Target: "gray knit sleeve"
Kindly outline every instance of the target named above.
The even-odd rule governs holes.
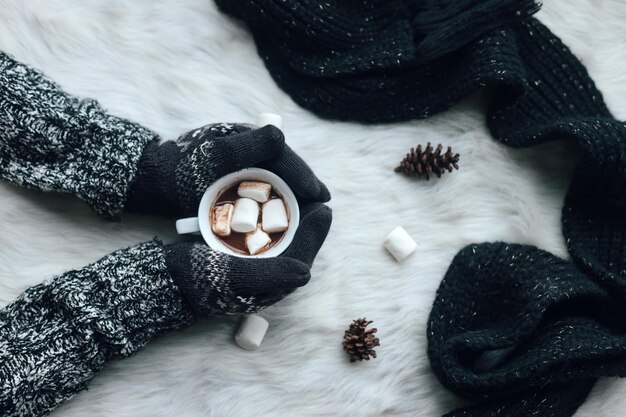
[[[129,356],[154,338],[166,332],[184,327],[192,321],[193,315],[166,268],[162,243],[149,242],[110,254],[97,262],[80,270],[72,271],[29,289],[14,302],[0,311],[0,413],[4,416],[41,416],[47,414],[62,402],[84,389],[95,374],[112,358]]]
[[[58,86],[44,75],[0,52],[0,177],[17,185],[44,191],[70,192],[84,200],[98,212],[108,217],[116,218],[121,214],[130,184],[135,174],[138,161],[146,144],[157,138],[156,134],[130,121],[110,115],[94,100],[79,100],[67,94]]]

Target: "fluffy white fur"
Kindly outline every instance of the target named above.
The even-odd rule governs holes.
[[[221,15],[210,0],[3,0],[0,16],[0,48],[45,72],[73,94],[96,98],[113,112],[139,122],[168,138],[212,121],[252,122],[259,111],[282,113],[287,142],[306,159],[333,192],[334,226],[315,264],[311,284],[264,313],[271,326],[259,352],[243,351],[232,342],[237,323],[229,319],[201,321],[184,331],[161,338],[130,359],[111,363],[85,391],[54,412],[59,416],[373,416],[438,416],[463,403],[439,385],[430,369],[426,354],[425,326],[436,288],[456,252],[467,243],[498,240],[536,244],[561,256],[567,256],[560,230],[560,210],[577,152],[570,144],[554,143],[531,149],[511,150],[492,141],[484,125],[484,101],[478,94],[445,113],[424,121],[372,127],[322,120],[295,105],[273,82],[256,53],[251,37],[240,24]],[[0,183],[0,305],[6,305],[28,287],[67,269],[80,267],[112,251],[157,236],[169,241],[176,239],[173,220],[128,216],[120,223],[106,222],[72,197],[31,192]],[[547,2],[538,17],[564,39],[587,66],[617,117],[626,119],[626,51],[624,47],[626,4],[621,0],[556,0]],[[431,182],[416,182],[393,173],[392,168],[412,145],[429,141],[446,143],[461,154],[460,171]],[[378,360],[350,364],[340,345],[344,328],[359,315],[373,319],[381,337]],[[626,408],[626,381],[601,380],[577,416],[620,416]],[[396,225],[404,226],[420,244],[416,253],[403,264],[398,264],[381,248],[382,237]]]

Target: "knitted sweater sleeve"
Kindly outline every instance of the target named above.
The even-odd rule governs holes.
[[[73,193],[85,201],[98,212],[108,217],[115,218],[121,214],[129,187],[136,171],[137,164],[144,148],[149,142],[157,138],[156,134],[130,121],[110,115],[93,100],[79,100],[63,92],[60,87],[42,74],[0,52],[0,178],[21,186],[39,190]]]
[[[115,252],[80,270],[71,271],[27,290],[17,300],[0,311],[0,413],[4,416],[41,416],[47,414],[62,402],[84,389],[92,378],[111,358],[128,357],[151,340],[166,332],[184,327],[192,321],[192,313],[166,268],[163,246],[158,242],[150,242]]]

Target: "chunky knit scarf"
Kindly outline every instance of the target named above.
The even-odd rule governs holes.
[[[428,327],[429,355],[433,370],[447,388],[475,402],[472,407],[450,412],[450,416],[572,416],[598,377],[626,375],[626,139],[626,124],[613,118],[585,68],[561,41],[531,15],[539,8],[533,1],[513,0],[330,0],[321,2],[306,0],[215,0],[225,12],[244,20],[253,32],[259,52],[277,83],[300,105],[325,117],[370,123],[399,121],[425,117],[446,109],[461,98],[482,87],[492,87],[493,93],[487,114],[488,127],[496,140],[514,147],[530,146],[554,139],[572,140],[584,151],[565,199],[562,218],[563,230],[573,264],[533,247],[500,243],[468,246],[456,256],[437,292]]]

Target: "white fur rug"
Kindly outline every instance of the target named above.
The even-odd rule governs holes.
[[[425,326],[435,291],[454,254],[467,243],[497,240],[530,243],[567,257],[560,229],[560,208],[577,152],[570,145],[554,143],[532,149],[514,150],[495,144],[486,131],[481,97],[470,98],[446,113],[424,121],[374,127],[324,121],[300,108],[275,86],[257,55],[251,38],[240,24],[221,15],[210,0],[0,0],[0,49],[42,70],[75,95],[94,97],[114,113],[137,121],[169,138],[212,121],[254,122],[257,112],[270,111],[282,114],[287,142],[308,161],[333,192],[334,226],[315,264],[311,284],[264,313],[272,325],[259,352],[243,351],[232,342],[237,323],[229,319],[200,321],[190,328],[159,339],[132,358],[111,363],[84,392],[55,411],[57,416],[351,416],[439,416],[462,402],[440,386],[430,370],[426,354]],[[129,216],[120,224],[104,221],[73,197],[33,193],[0,182],[0,305],[6,305],[25,289],[53,275],[89,263],[114,250],[159,236],[168,241],[176,239],[173,221]],[[564,39],[587,66],[617,117],[626,119],[626,25],[626,3],[622,0],[556,0],[547,2],[538,17]],[[415,182],[393,173],[392,169],[413,144],[426,141],[443,142],[461,154],[461,170],[436,181]],[[374,320],[380,337],[379,359],[351,365],[340,345],[344,329],[359,315]],[[626,381],[602,380],[576,416],[622,416],[626,407]],[[403,264],[398,264],[380,247],[384,235],[398,224],[404,226],[419,243],[418,251]]]

